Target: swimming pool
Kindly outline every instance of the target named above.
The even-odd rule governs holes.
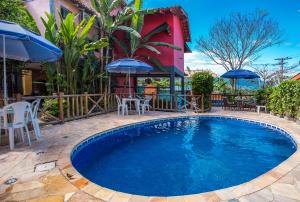
[[[225,188],[246,182],[263,174],[275,167],[290,156],[297,150],[296,145],[288,133],[274,126],[262,123],[233,118],[219,117],[182,117],[145,122],[111,130],[92,136],[75,147],[71,155],[72,164],[82,175],[91,181],[103,187],[126,193],[149,196],[175,196],[200,193]]]

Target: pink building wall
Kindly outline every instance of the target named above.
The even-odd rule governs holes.
[[[173,15],[169,14],[165,15],[157,14],[153,14],[155,15],[149,15],[145,17],[144,26],[142,32],[142,36],[144,36],[152,30],[164,23],[168,23],[170,27],[170,35],[166,32],[161,33],[152,37],[150,41],[155,41],[164,42],[172,44],[174,43],[173,36],[174,38],[174,29],[173,22],[174,18]],[[174,50],[166,47],[155,47],[162,53],[159,55],[150,51],[146,49],[140,49],[137,54],[140,55],[148,55],[151,57],[159,59],[163,66],[174,66]]]
[[[34,1],[29,1],[25,3],[27,9],[34,19],[36,23],[41,34],[44,35],[45,29],[43,24],[40,18],[41,17],[46,18],[45,12],[50,13],[50,11],[49,0],[36,0]]]
[[[33,1],[29,1],[25,3],[27,9],[31,14],[36,22],[39,30],[42,35],[44,35],[45,29],[43,24],[40,18],[42,17],[47,20],[45,13],[50,13],[50,1],[48,0],[35,0]],[[67,9],[71,12],[75,14],[75,15],[82,11],[76,6],[76,5],[69,0],[55,0],[54,4],[55,6],[55,14],[56,20],[59,26],[60,21],[59,12],[60,12],[60,8],[63,7]],[[88,35],[92,38],[97,32],[96,28],[93,27]],[[76,23],[79,23],[79,18],[78,15],[76,19],[75,17]],[[86,1],[86,5],[90,5],[90,1]]]
[[[174,33],[173,41],[174,39],[173,44],[181,48],[181,51],[173,50],[174,54],[174,66],[178,68],[181,72],[184,72],[184,40],[183,35],[182,28],[180,20],[177,16],[173,16],[173,30],[174,28],[173,35]]]
[[[184,73],[184,44],[185,44],[180,18],[170,13],[168,14],[159,14],[147,15],[144,20],[144,26],[142,32],[142,36],[144,36],[152,30],[160,25],[167,22],[170,27],[170,33],[164,32],[159,34],[152,37],[150,41],[166,42],[177,46],[182,49],[179,51],[171,48],[165,47],[155,47],[162,53],[159,55],[146,49],[142,49],[138,50],[137,55],[146,55],[155,58],[159,59],[163,66],[171,68],[175,67],[183,73]],[[115,59],[117,59],[125,57],[121,50],[117,49],[115,56]],[[125,81],[125,76],[123,77],[118,77],[117,80],[119,86],[123,86]],[[119,88],[115,88],[115,93],[124,93],[124,89]],[[119,38],[122,38],[122,34],[118,34]],[[126,88],[125,93],[129,92]],[[140,56],[138,59],[143,60]],[[132,85],[134,83],[132,79]]]

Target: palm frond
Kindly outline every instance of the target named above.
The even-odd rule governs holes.
[[[148,44],[157,46],[161,46],[171,48],[179,51],[182,50],[181,48],[172,44],[167,43],[163,42],[148,42],[145,44]]]
[[[107,47],[109,44],[108,38],[101,38],[100,40],[93,42],[85,44],[83,50],[81,50],[81,54],[85,54],[86,52],[95,50],[101,48]]]
[[[140,48],[145,48],[157,54],[161,54],[161,52],[154,47],[149,45],[144,44],[140,46],[142,47]]]
[[[121,48],[125,55],[128,55],[129,54],[129,50],[127,44],[126,44],[122,41],[113,36],[111,37],[114,43],[115,43]]]
[[[165,72],[167,71],[165,67],[163,65],[159,59],[150,57],[151,56],[145,55],[139,55],[139,56],[144,58],[144,59],[148,61],[156,67],[158,67],[161,71]]]
[[[118,7],[121,7],[123,0],[112,0],[109,6],[109,10],[110,14],[113,10],[120,8]]]
[[[171,30],[170,31],[170,27],[168,23],[164,23],[160,25],[155,28],[145,35],[143,38],[144,41],[148,41],[149,39],[157,34],[161,33],[165,31],[169,34],[170,34]]]
[[[86,37],[88,34],[90,30],[94,23],[95,19],[96,16],[92,16],[87,23],[83,28],[79,36],[81,38],[86,38]]]
[[[117,26],[116,29],[125,31],[138,38],[141,38],[141,35],[137,31],[130,27],[125,26],[121,25],[123,26]]]
[[[134,3],[134,5],[133,5],[135,9],[135,11],[140,11],[142,9],[143,5],[143,0],[135,0]]]

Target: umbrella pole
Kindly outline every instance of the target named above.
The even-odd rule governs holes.
[[[129,77],[128,75],[129,83],[129,98],[131,98],[131,83],[130,74],[130,70],[129,73]]]
[[[8,104],[7,93],[7,88],[6,73],[6,48],[5,39],[5,35],[3,35],[3,80],[4,84],[3,82],[4,99],[4,105],[7,105]]]

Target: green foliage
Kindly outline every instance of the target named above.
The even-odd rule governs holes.
[[[228,84],[224,79],[220,78],[216,78],[215,80],[214,78],[214,91],[217,92],[225,93],[229,90],[231,89]]]
[[[58,99],[52,100],[54,99],[45,99],[42,105],[43,105],[43,108],[46,109],[47,113],[48,113],[53,116],[58,117],[59,113],[59,108]],[[66,101],[67,100],[63,99],[63,103],[64,111],[66,110]]]
[[[266,105],[268,103],[268,99],[272,92],[272,88],[271,87],[267,87],[267,88],[257,90],[255,93],[254,97],[256,101],[257,104],[260,105]]]
[[[177,50],[181,50],[181,48],[172,44],[167,43],[158,41],[151,40],[155,36],[161,33],[166,32],[170,35],[170,27],[168,23],[164,23],[154,28],[147,33],[145,33],[144,37],[141,37],[142,30],[143,28],[145,15],[148,14],[155,13],[157,9],[143,9],[143,5],[144,1],[142,0],[135,0],[129,3],[127,9],[131,12],[129,20],[131,20],[130,25],[132,29],[139,33],[139,37],[135,34],[130,33],[126,36],[129,43],[125,43],[119,40],[115,37],[112,37],[114,43],[119,46],[127,57],[136,58],[142,58],[148,61],[163,70],[165,70],[161,62],[156,58],[149,56],[149,54],[141,55],[143,54],[138,54],[138,50],[143,49],[147,50],[156,54],[162,54],[158,47],[165,47]]]
[[[56,72],[52,72],[47,69],[47,75],[52,87],[54,82],[60,86],[66,86],[66,92],[75,94],[78,93],[78,83],[80,76],[79,62],[81,57],[94,50],[105,47],[109,45],[107,38],[101,38],[92,42],[88,42],[88,34],[93,25],[95,21],[96,16],[92,16],[89,20],[83,19],[79,24],[75,23],[75,14],[69,13],[64,20],[60,14],[60,28],[59,30],[53,15],[47,14],[47,20],[42,18],[42,21],[46,29],[45,32],[45,37],[55,44],[60,46],[63,51],[63,60],[60,64],[56,62]],[[64,65],[65,73],[64,75],[60,69],[60,65]],[[47,66],[52,65],[54,64],[48,64]]]
[[[22,0],[1,0],[0,3],[0,20],[2,20],[14,22],[34,32],[39,33],[36,23],[33,18],[27,10]]]
[[[213,92],[214,84],[214,79],[212,75],[208,72],[198,72],[194,74],[193,73],[192,80],[192,90],[194,95],[209,95]]]
[[[296,117],[298,114],[300,110],[300,81],[295,81],[289,80],[283,82],[278,86],[273,88],[273,90],[269,97],[269,101],[268,105],[271,111],[278,114],[283,115],[285,115],[291,117]]]
[[[208,72],[198,72],[192,75],[192,93],[195,95],[204,95],[204,107],[207,109],[209,106],[209,99],[210,95],[213,91],[214,85],[214,77]],[[199,103],[197,104],[200,104],[200,100],[198,100]]]

